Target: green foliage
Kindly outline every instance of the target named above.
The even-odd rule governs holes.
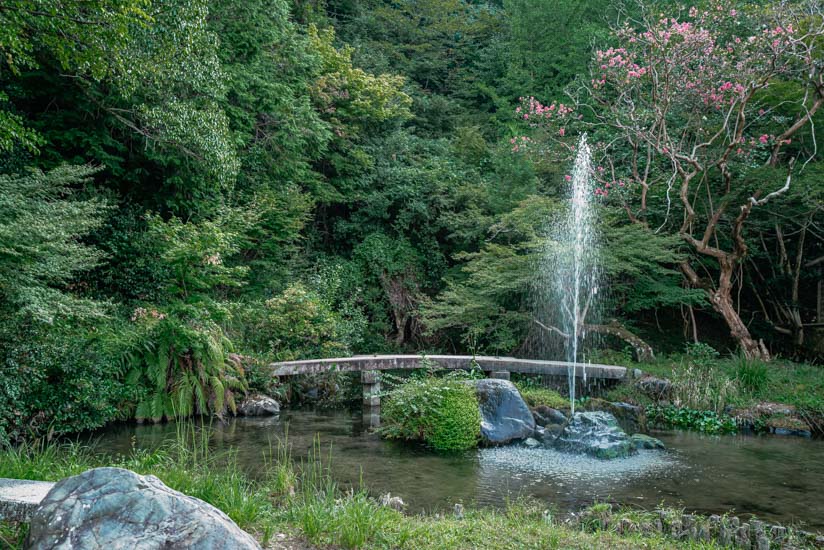
[[[164,310],[138,307],[133,312],[132,319],[136,326],[137,333],[133,347],[125,352],[123,360],[127,368],[126,383],[141,395],[134,407],[133,416],[140,421],[147,420],[157,422],[165,418],[171,419],[199,414],[213,414],[220,417],[236,410],[236,393],[247,390],[244,369],[238,360],[229,356],[232,349],[230,342],[214,319],[214,312],[189,305],[178,305]]]
[[[531,379],[526,379],[515,384],[526,403],[531,407],[543,405],[553,408],[560,409],[565,409],[569,407],[569,399],[562,396],[557,391],[540,386]]]
[[[378,76],[373,75],[352,65],[351,57],[352,51],[349,47],[338,49],[333,44],[335,36],[333,28],[320,29],[310,24],[308,31],[310,42],[321,59],[321,74],[315,81],[311,91],[313,97],[322,112],[333,113],[329,120],[334,128],[341,132],[346,127],[348,132],[358,133],[363,126],[380,123],[395,118],[408,118],[411,100],[401,89],[404,79],[398,75],[385,74]]]
[[[241,339],[250,349],[279,361],[312,358],[337,357],[349,355],[351,345],[357,342],[359,328],[357,323],[350,323],[330,307],[319,294],[296,282],[278,295],[262,303],[251,303],[240,312],[237,324],[242,331]]]
[[[38,56],[46,52],[65,70],[77,72],[99,80],[110,71],[113,54],[130,40],[133,28],[152,20],[147,12],[148,2],[144,0],[71,0],[45,4],[31,0],[14,0],[5,3],[0,13],[0,50],[3,54],[0,64],[0,72],[6,79],[10,74],[19,75],[22,70],[39,67]],[[20,116],[6,111],[4,105],[0,109],[0,152],[9,151],[16,146],[34,150],[43,142],[34,131],[27,127]],[[7,96],[0,91],[0,102],[5,103]]]
[[[391,392],[387,400],[382,406],[382,425],[379,431],[383,436],[389,438],[424,442],[440,451],[459,451],[476,447],[480,434],[480,415],[477,398],[472,386],[452,378],[427,377],[422,379],[412,379]]]
[[[685,352],[687,356],[689,356],[694,363],[704,366],[710,365],[720,357],[720,353],[710,345],[702,342],[690,342],[685,345]]]
[[[601,46],[609,36],[609,23],[614,20],[622,9],[637,10],[634,4],[619,6],[608,0],[590,0],[583,2],[572,0],[562,0],[554,3],[551,10],[540,0],[505,0],[503,4],[509,15],[510,27],[507,70],[507,83],[516,95],[534,95],[538,97],[557,97],[580,75],[580,67],[585,67],[589,60],[593,46]]]
[[[90,178],[97,170],[90,167],[64,166],[47,172],[34,170],[22,175],[0,175],[0,315],[29,317],[37,321],[50,323],[60,318],[97,316],[101,313],[100,304],[79,296],[86,285],[77,279],[79,275],[98,265],[102,258],[98,250],[83,243],[81,239],[103,223],[106,203],[99,199],[77,199],[75,188],[90,183]]]
[[[506,214],[489,229],[491,236],[479,252],[458,254],[458,259],[463,260],[462,276],[452,278],[436,301],[426,306],[425,319],[429,330],[457,329],[480,335],[484,346],[502,352],[509,352],[523,342],[529,328],[532,313],[527,305],[531,292],[539,278],[547,249],[558,249],[548,245],[547,225],[562,214],[562,205],[557,201],[543,197],[531,197]],[[636,224],[627,224],[607,215],[607,222],[600,227],[603,233],[602,258],[606,286],[609,290],[606,307],[616,313],[628,314],[656,307],[701,301],[701,293],[682,288],[680,277],[672,266],[680,257],[672,237],[659,237],[648,229]]]
[[[693,430],[711,434],[723,434],[734,433],[738,430],[734,419],[726,415],[720,414],[710,410],[697,410],[686,407],[649,405],[646,409],[646,415],[650,422],[659,423],[665,426]]]
[[[754,395],[761,395],[766,388],[769,381],[769,367],[762,361],[747,358],[740,355],[737,359],[737,365],[735,375],[738,382],[743,389]]]
[[[74,324],[44,325],[36,322],[0,324],[0,340],[4,343],[0,352],[0,443],[30,437],[52,436],[96,428],[122,417],[120,405],[134,398],[134,393],[122,382],[124,371],[118,358],[123,348],[120,333],[124,328],[120,322],[98,322],[91,326]]]
[[[168,265],[171,278],[168,282],[167,292],[169,296],[188,299],[216,287],[229,287],[241,285],[243,277],[249,269],[244,266],[229,266],[225,263],[240,249],[240,232],[237,228],[243,221],[238,212],[231,212],[216,219],[199,223],[185,222],[175,217],[166,222],[156,215],[148,215],[148,237],[156,243],[159,259]]]

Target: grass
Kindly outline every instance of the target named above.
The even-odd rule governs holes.
[[[708,360],[700,360],[685,354],[663,356],[652,362],[627,364],[626,366],[640,369],[646,373],[661,377],[674,378],[674,374],[692,367],[706,369],[735,385],[736,391],[727,396],[727,404],[737,407],[749,407],[761,401],[769,401],[787,404],[802,409],[824,412],[824,367],[815,365],[796,363],[780,359],[776,359],[768,363],[743,359],[739,357],[715,358]],[[643,404],[648,404],[644,397],[629,386],[620,386],[609,393],[608,398],[618,400],[631,400]]]
[[[510,503],[504,510],[467,510],[463,518],[439,515],[408,515],[383,506],[365,489],[342,492],[329,475],[328,462],[317,443],[312,456],[305,463],[297,464],[290,459],[287,442],[273,446],[266,458],[264,475],[252,479],[239,469],[232,453],[217,455],[210,452],[208,429],[199,430],[190,426],[181,428],[177,440],[158,450],[150,452],[132,451],[129,455],[110,457],[78,444],[29,444],[0,451],[0,477],[55,480],[99,466],[118,466],[157,476],[172,488],[201,499],[221,509],[266,546],[274,533],[283,533],[304,547],[365,548],[445,549],[466,548],[582,548],[630,549],[717,548],[709,543],[679,542],[660,535],[619,534],[613,530],[592,530],[555,521],[542,506],[532,500]],[[0,547],[21,548],[27,527],[0,522]]]
[[[560,395],[557,391],[529,383],[528,379],[514,383],[523,397],[523,398],[530,407],[545,405],[552,408],[561,409],[568,409],[570,406],[569,399]]]

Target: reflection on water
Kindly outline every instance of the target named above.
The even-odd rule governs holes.
[[[357,485],[361,482],[375,492],[401,496],[413,511],[447,509],[455,503],[498,506],[519,495],[532,495],[563,511],[577,509],[596,500],[608,500],[648,507],[663,503],[705,513],[738,512],[785,523],[801,522],[812,528],[824,531],[824,442],[794,438],[735,436],[706,436],[684,432],[662,432],[655,434],[668,446],[668,452],[645,451],[632,458],[608,462],[542,449],[511,447],[481,450],[461,455],[438,455],[414,446],[384,441],[373,435],[364,426],[360,411],[284,411],[278,418],[242,418],[214,425],[213,445],[218,449],[233,449],[241,465],[253,476],[260,470],[266,456],[287,433],[293,458],[300,460],[307,457],[316,435],[327,452],[331,447],[333,476],[343,485]],[[133,444],[139,448],[153,448],[176,436],[175,424],[151,426],[119,425],[94,434],[101,452],[128,453]]]

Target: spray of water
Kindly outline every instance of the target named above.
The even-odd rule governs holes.
[[[598,242],[595,226],[596,218],[590,149],[585,134],[580,140],[571,179],[570,202],[564,218],[550,220],[549,238],[539,271],[535,313],[543,327],[542,340],[561,338],[564,342],[565,359],[569,362],[568,375],[570,406],[574,414],[576,387],[576,374],[580,373],[586,384],[586,367],[579,350],[584,337],[587,321],[592,319],[596,311],[598,294]]]

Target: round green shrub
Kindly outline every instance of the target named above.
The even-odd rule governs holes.
[[[379,432],[386,438],[423,441],[437,450],[448,451],[456,451],[465,450],[476,446],[480,435],[480,415],[478,403],[474,388],[456,380],[433,378],[418,380],[412,380],[392,391],[383,408],[382,426]]]

